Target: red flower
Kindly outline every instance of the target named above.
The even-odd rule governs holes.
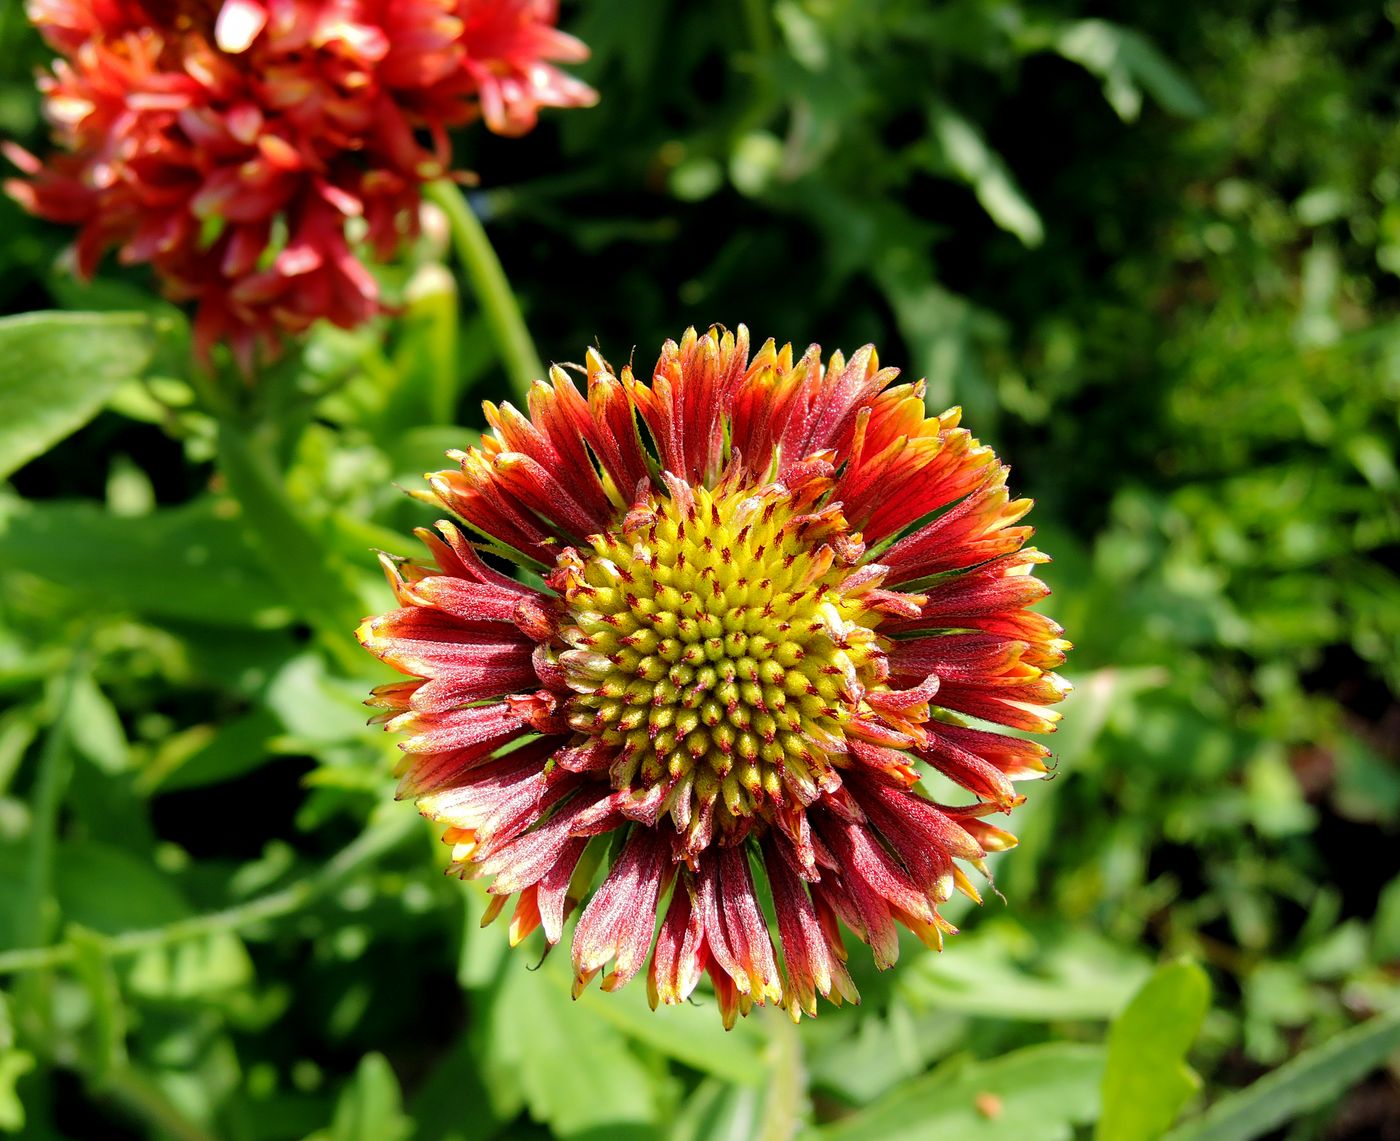
[[[553,0],[39,0],[30,0],[29,14],[61,57],[39,82],[60,152],[46,164],[11,145],[6,152],[29,179],[7,182],[7,190],[35,214],[80,228],[76,246],[78,272],[90,276],[104,252],[116,248],[125,263],[152,262],[171,297],[196,304],[196,344],[202,355],[226,339],[247,370],[259,352],[272,356],[283,332],[300,332],[319,317],[350,328],[381,309],[378,285],[351,248],[352,219],[379,258],[387,258],[416,227],[420,187],[445,173],[451,157],[445,130],[480,116],[497,133],[520,134],[534,125],[540,106],[581,106],[595,100],[591,89],[545,62],[585,58],[584,44],[556,30]]]
[[[895,962],[899,924],[935,947],[952,928],[937,912],[954,888],[979,898],[962,869],[1015,842],[983,818],[1021,803],[1012,782],[1044,774],[1044,747],[967,721],[1048,732],[1067,686],[1051,672],[1068,647],[1057,624],[1027,608],[1048,592],[1029,572],[1046,557],[1024,546],[1029,501],[1008,499],[1005,466],[959,426],[957,410],[926,419],[922,384],[896,386],[871,347],[823,365],[815,345],[798,361],[770,341],[752,358],[745,329],[665,344],[650,385],[588,353],[585,395],[559,367],[530,394],[530,415],[487,405],[492,432],[429,483],[457,520],[420,533],[434,561],[383,560],[401,608],[367,621],[358,633],[366,648],[411,678],[374,691],[386,728],[407,733],[400,794],[446,825],[456,874],[493,876],[491,917],[515,894],[512,943],[540,926],[555,944],[570,910],[584,901],[602,859],[612,864],[580,915],[572,944],[578,989],[611,962],[604,989],[619,987],[650,962],[651,1003],[683,1001],[708,971],[726,1021],[765,1001],[815,1015],[817,995],[855,1000],[840,925],[870,945],[879,967]],[[937,805],[918,786],[922,765],[941,772],[974,795],[966,805]],[[538,570],[547,589],[528,587],[490,568],[477,548]],[[779,938],[773,942],[754,875],[766,878]]]

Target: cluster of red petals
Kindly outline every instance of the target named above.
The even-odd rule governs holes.
[[[648,964],[651,1004],[682,1002],[708,972],[727,1025],[755,1004],[779,1002],[795,1017],[816,1013],[817,998],[856,1000],[841,929],[868,943],[880,968],[897,958],[899,925],[936,947],[952,929],[936,910],[957,889],[978,898],[959,861],[986,871],[982,858],[1015,842],[984,818],[1023,801],[1012,783],[1046,773],[1044,746],[997,730],[1051,731],[1066,686],[1052,671],[1068,646],[1055,622],[1029,608],[1049,592],[1030,572],[1047,557],[1026,546],[1028,501],[1008,497],[1005,466],[958,425],[958,410],[927,418],[922,383],[899,385],[870,348],[824,363],[816,346],[800,358],[768,341],[752,357],[744,328],[667,342],[649,382],[588,355],[585,392],[559,367],[530,394],[528,417],[508,406],[486,408],[493,430],[452,469],[429,476],[435,500],[458,517],[420,534],[432,561],[384,560],[400,608],[366,622],[359,635],[368,649],[409,677],[374,692],[386,728],[407,733],[399,792],[447,827],[456,874],[493,877],[491,919],[513,895],[512,943],[539,927],[556,944],[571,909],[583,905],[571,945],[579,988],[612,961],[604,989],[624,984]],[[617,752],[568,719],[578,694],[559,664],[570,605],[558,588],[562,573],[595,534],[640,535],[628,522],[642,504],[733,483],[758,489],[806,487],[805,510],[846,518],[842,557],[875,599],[883,679],[845,695],[857,710],[836,750],[836,775],[808,797],[774,803],[698,847],[659,811],[657,791],[620,782]],[[524,585],[487,565],[482,549],[543,569],[555,592]],[[941,773],[972,795],[962,805],[935,804],[918,784],[921,766]],[[760,900],[771,899],[773,930]]]
[[[76,249],[78,272],[90,276],[105,251],[117,248],[124,263],[153,263],[171,298],[196,303],[196,344],[202,353],[227,340],[246,367],[259,350],[274,355],[281,332],[299,332],[321,317],[350,328],[381,310],[378,286],[346,238],[353,218],[378,258],[388,257],[415,228],[421,184],[444,174],[451,160],[446,129],[482,117],[493,132],[515,135],[531,129],[541,106],[580,106],[594,101],[594,91],[549,64],[586,58],[586,46],[555,28],[556,0],[29,0],[29,16],[60,56],[40,82],[59,152],[46,163],[11,145],[6,153],[28,178],[9,182],[6,189],[36,215],[79,228]]]

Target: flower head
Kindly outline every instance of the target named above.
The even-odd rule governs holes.
[[[451,160],[446,130],[479,117],[498,134],[521,134],[534,125],[540,106],[581,106],[596,99],[592,90],[546,62],[583,60],[588,49],[554,27],[556,4],[549,0],[29,0],[29,15],[61,57],[39,83],[60,153],[45,163],[12,145],[6,153],[28,178],[9,182],[6,189],[34,213],[79,229],[75,253],[79,272],[89,276],[106,250],[117,249],[124,263],[153,263],[171,297],[196,304],[196,345],[203,354],[227,339],[247,369],[259,350],[272,356],[282,332],[300,332],[319,317],[351,328],[381,310],[379,288],[346,235],[354,226],[381,259],[416,229],[420,187],[445,173]]]
[[[753,1005],[774,1002],[814,1016],[817,996],[855,1000],[841,925],[869,945],[879,967],[895,962],[900,924],[934,947],[953,929],[937,910],[956,889],[979,898],[962,865],[985,871],[984,857],[1015,842],[984,818],[1021,802],[1012,782],[1044,774],[1045,747],[995,729],[1052,730],[1066,686],[1052,671],[1068,648],[1056,623],[1028,608],[1048,592],[1030,573],[1046,557],[1025,546],[1027,501],[1009,499],[1005,466],[958,425],[958,410],[926,418],[921,384],[896,386],[871,347],[823,362],[815,345],[800,359],[769,341],[751,358],[746,329],[667,342],[649,384],[589,353],[584,394],[561,367],[531,392],[528,417],[509,406],[485,408],[492,430],[451,469],[428,476],[435,500],[458,517],[420,534],[433,561],[383,560],[401,608],[366,621],[358,634],[366,648],[413,679],[379,687],[373,698],[388,729],[407,732],[400,793],[446,827],[457,874],[492,877],[492,918],[513,895],[512,943],[540,927],[553,945],[571,908],[584,905],[571,944],[578,991],[611,962],[604,989],[619,987],[648,964],[651,1004],[683,1002],[708,971],[727,1026]],[[922,766],[941,773],[972,794],[965,804],[935,804],[918,785]],[[524,585],[490,567],[481,550],[538,570],[545,589]],[[760,900],[771,898],[776,942]]]

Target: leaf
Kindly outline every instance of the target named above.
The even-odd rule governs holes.
[[[67,938],[76,950],[75,972],[88,995],[92,1010],[88,1047],[84,1052],[84,1068],[99,1080],[105,1079],[112,1071],[127,1064],[126,1036],[127,1032],[126,1010],[114,970],[106,951],[104,937],[74,924],[67,932]]]
[[[1172,1131],[1164,1141],[1249,1141],[1275,1130],[1287,1122],[1339,1096],[1400,1048],[1400,1008],[1370,1019],[1297,1056],[1253,1084],[1216,1102],[1203,1116]]]
[[[521,1087],[531,1116],[562,1137],[589,1135],[607,1137],[651,1136],[656,1119],[651,1076],[627,1047],[620,1033],[569,998],[567,990],[551,977],[536,977],[517,959],[506,959],[492,1005],[483,1051],[478,1054],[479,1065],[510,1068]]]
[[[180,939],[166,946],[156,946],[142,952],[134,961],[127,976],[127,982],[132,992],[144,998],[187,1003],[196,999],[212,1000],[228,996],[251,1001],[252,996],[245,992],[254,977],[252,961],[241,938],[233,931],[216,931],[200,937]]]
[[[290,659],[278,672],[269,684],[267,706],[292,738],[291,744],[310,750],[338,741],[363,742],[366,717],[362,682],[328,676],[322,657],[307,652]]]
[[[1194,963],[1180,962],[1161,965],[1110,1027],[1103,1085],[1103,1112],[1095,1135],[1102,1141],[1153,1141],[1169,1128],[1183,1105],[1200,1087],[1200,1078],[1183,1062],[1209,1007],[1210,982],[1202,969]]]
[[[229,419],[219,423],[218,442],[219,465],[226,484],[238,504],[248,536],[259,549],[264,566],[277,585],[282,596],[311,624],[340,665],[353,675],[363,660],[351,633],[362,617],[363,609],[344,568],[328,559],[318,525],[304,506],[287,495],[283,474],[276,466],[264,440]]]
[[[44,312],[0,319],[0,478],[4,478],[87,423],[120,385],[144,372],[154,349],[148,321],[140,314],[109,314]]]
[[[930,127],[946,161],[956,175],[971,186],[979,202],[998,226],[1019,238],[1026,247],[1036,247],[1044,241],[1044,229],[1040,216],[1021,191],[1002,159],[992,150],[974,125],[947,105],[937,101],[929,109]]]
[[[748,1141],[755,1136],[762,1113],[762,1095],[757,1088],[721,1082],[714,1078],[704,1079],[672,1119],[670,1141]]]
[[[148,863],[119,848],[95,842],[70,841],[64,847],[54,870],[54,891],[66,921],[80,924],[102,934],[111,934],[159,926],[189,916],[189,906],[167,878]]]
[[[15,1087],[19,1079],[35,1067],[36,1061],[34,1055],[23,1050],[0,1048],[0,1131],[19,1132],[25,1127],[25,1111]]]
[[[395,430],[426,423],[449,425],[455,420],[461,385],[459,360],[460,300],[455,278],[441,263],[429,262],[418,267],[404,289],[404,306],[393,358],[398,383],[389,392],[389,407],[381,420],[381,431],[387,436]]]
[[[33,1054],[16,1048],[14,1028],[10,1013],[8,1000],[4,992],[0,990],[0,1131],[18,1132],[24,1129],[26,1119],[23,1105],[16,1089],[17,1081],[35,1067],[36,1061]]]
[[[128,742],[116,709],[93,679],[87,674],[76,679],[71,697],[71,739],[74,749],[109,775],[121,772],[127,767],[129,756]]]
[[[1104,1052],[1100,1047],[1077,1044],[1049,1044],[1022,1049],[987,1062],[951,1063],[918,1080],[904,1085],[866,1110],[814,1132],[821,1140],[878,1138],[882,1141],[920,1141],[932,1137],[955,1138],[959,1141],[1068,1141],[1076,1124],[1092,1123],[1098,1112],[1099,1088],[1104,1068]]]
[[[1063,57],[1079,64],[1102,79],[1105,97],[1124,122],[1134,121],[1140,115],[1143,88],[1165,109],[1180,116],[1194,118],[1204,115],[1208,108],[1186,78],[1140,33],[1103,20],[1089,19],[1069,23],[1055,36],[1054,49]]]
[[[500,1112],[500,1089],[488,1090],[483,1083],[483,1075],[472,1057],[470,1035],[464,1032],[449,1052],[438,1058],[431,1072],[417,1083],[410,1100],[410,1114],[415,1125],[414,1141],[484,1141],[498,1134],[520,1110],[520,1102],[505,1107],[506,1112]],[[470,1106],[470,1112],[464,1112],[463,1106]]]
[[[1147,974],[1146,966],[1113,950],[1110,946],[1086,939],[1069,941],[1062,953],[1043,963],[1043,973],[1033,974],[1009,960],[1007,950],[995,932],[975,933],[962,938],[942,955],[922,955],[906,968],[896,984],[899,992],[925,1006],[944,1011],[1015,1020],[1046,1021],[1073,1019],[1108,1019],[1124,1007]]]
[[[86,604],[114,604],[146,616],[194,619],[204,624],[264,627],[283,624],[289,619],[284,598],[266,575],[235,521],[211,498],[178,507],[160,509],[140,518],[117,518],[93,503],[60,501],[13,504],[0,517],[0,564],[10,571],[23,571],[77,592]]]
[[[330,1130],[317,1135],[328,1141],[398,1141],[409,1136],[412,1130],[412,1123],[402,1112],[402,1101],[398,1080],[383,1054],[369,1053],[362,1058],[354,1076],[339,1097]]]
[[[266,709],[259,707],[218,725],[201,724],[168,736],[159,745],[136,781],[139,791],[148,795],[157,790],[164,792],[193,788],[229,780],[261,766],[268,759],[270,739],[278,732],[279,724]]]
[[[763,1084],[769,1081],[768,1066],[760,1052],[764,1044],[754,1020],[743,1021],[726,1033],[714,1010],[707,1003],[683,1004],[651,1011],[640,983],[609,994],[592,987],[581,993],[577,1001],[590,1015],[615,1027],[629,1037],[698,1070],[743,1085]],[[571,983],[566,960],[555,954],[547,959],[544,973],[553,976],[551,984],[565,991]]]

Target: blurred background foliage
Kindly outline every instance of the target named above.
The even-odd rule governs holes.
[[[30,318],[5,329],[0,384],[0,651],[0,1128],[35,1136],[271,1139],[764,1137],[1141,1138],[1180,1137],[1400,1137],[1400,516],[1400,4],[994,2],[990,0],[728,0],[715,4],[578,0],[561,21],[594,48],[582,74],[604,94],[597,110],[553,115],[527,140],[463,139],[461,161],[481,175],[471,201],[488,226],[546,359],[579,360],[588,344],[645,368],[664,338],[713,321],[828,349],[877,342],[885,361],[928,378],[930,407],[963,404],[970,427],[1011,461],[1053,565],[1049,608],[1077,643],[1055,780],[1033,789],[986,907],[953,911],[964,931],[940,957],[911,944],[887,976],[855,954],[864,1002],[795,1028],[761,1011],[727,1037],[706,1005],[648,1014],[641,987],[568,1001],[566,963],[477,928],[484,893],[440,875],[445,852],[408,806],[390,803],[392,742],[364,728],[363,691],[380,677],[329,619],[389,604],[370,549],[405,551],[432,512],[401,493],[480,427],[479,401],[507,395],[506,376],[473,303],[441,268],[446,242],[434,229],[384,278],[405,302],[403,317],[352,334],[326,329],[247,393],[248,417],[284,462],[286,486],[319,535],[321,568],[256,550],[213,463],[215,431],[187,384],[184,316],[151,298],[145,277],[116,268],[88,287],[65,276],[62,233],[0,201],[0,310],[144,311],[152,320]],[[0,135],[42,146],[32,68],[46,59],[16,0],[0,2]],[[321,614],[304,584],[335,581]],[[36,436],[35,397],[53,416]]]

